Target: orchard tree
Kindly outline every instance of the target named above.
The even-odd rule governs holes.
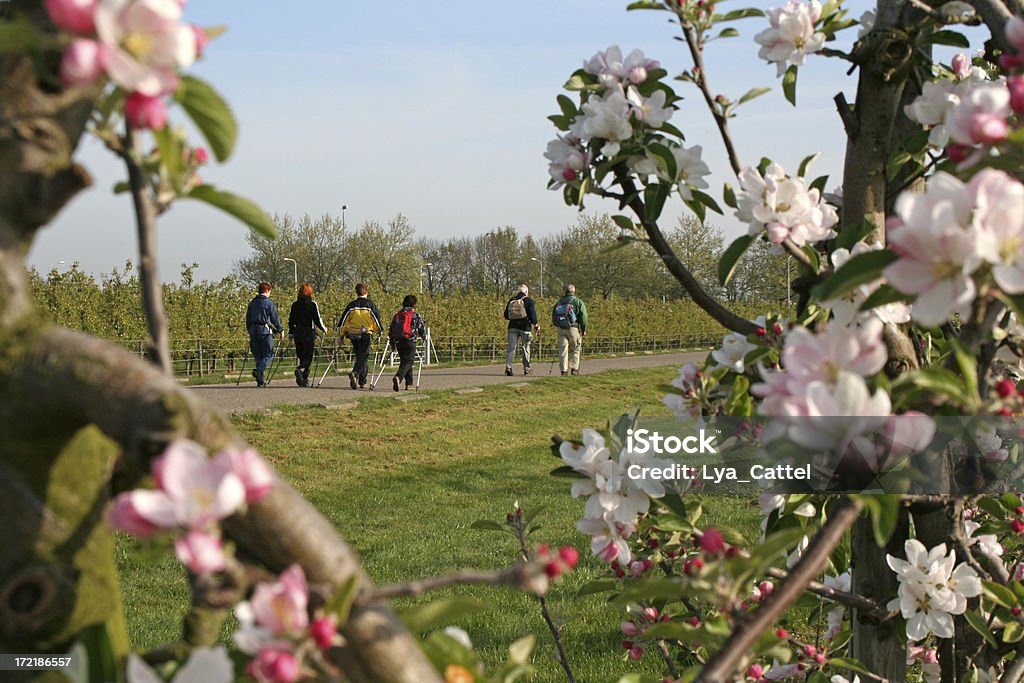
[[[415,230],[406,217],[399,213],[384,226],[376,221],[367,221],[351,237],[348,251],[353,277],[370,285],[385,294],[396,293],[403,289],[411,289],[418,280],[421,263],[413,238]]]

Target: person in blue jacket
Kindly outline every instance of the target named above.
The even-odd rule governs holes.
[[[246,326],[250,340],[250,349],[253,355],[256,365],[252,373],[260,387],[265,386],[266,382],[265,371],[273,355],[274,335],[280,334],[283,341],[284,329],[275,306],[270,297],[272,286],[266,282],[262,282],[259,286],[257,296],[249,303],[246,315]]]

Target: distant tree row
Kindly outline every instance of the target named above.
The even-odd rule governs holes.
[[[537,238],[506,225],[472,237],[453,237],[443,240],[415,237],[415,229],[401,213],[385,223],[368,221],[352,231],[336,216],[309,217],[273,216],[280,235],[273,241],[252,233],[247,238],[252,252],[236,263],[235,273],[242,282],[291,285],[294,279],[311,282],[318,291],[362,281],[384,295],[407,290],[443,295],[480,294],[502,299],[520,282],[526,282],[540,295],[542,269],[544,294],[555,294],[570,281],[593,298],[659,298],[669,300],[687,298],[680,284],[659,264],[645,242],[633,242],[613,249],[620,232],[608,215],[580,214],[575,224],[554,235]],[[727,288],[718,286],[717,263],[726,244],[721,229],[685,216],[667,236],[681,259],[712,294],[732,302],[787,301],[787,258],[769,256],[767,243],[758,243],[747,252]]]

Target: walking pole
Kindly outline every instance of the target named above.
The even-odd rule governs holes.
[[[242,366],[239,372],[239,375],[236,381],[236,386],[239,386],[242,375],[244,372],[247,361],[249,354],[249,350],[250,349],[246,348]]]
[[[274,374],[279,367],[281,359],[284,354],[282,353],[286,348],[286,344],[282,341],[281,345],[275,345],[271,361],[268,365],[268,372],[265,383],[265,386],[269,386],[270,383]]]
[[[385,360],[391,343],[389,338],[387,338],[385,346],[377,360],[377,368],[379,371],[374,378],[371,374],[372,380],[370,383],[370,391],[374,390],[377,383],[383,374],[386,367],[386,363]]]
[[[423,363],[423,357],[424,356],[420,355],[417,373],[415,388],[416,392],[420,391],[419,390],[420,384],[420,379],[422,371]]]
[[[308,388],[316,388],[315,380],[318,373],[318,369],[320,353],[322,349],[323,340],[326,334],[319,334],[320,339],[318,344],[314,350],[314,366],[311,374],[314,380],[308,383]]]

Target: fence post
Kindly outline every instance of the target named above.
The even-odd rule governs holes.
[[[201,338],[197,340],[198,349],[199,367],[199,376],[202,377],[204,376],[204,360],[203,353],[202,340]]]

